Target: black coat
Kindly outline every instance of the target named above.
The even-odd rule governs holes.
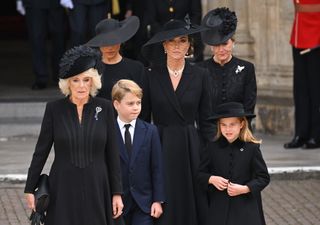
[[[121,79],[128,79],[132,80],[142,87],[143,78],[144,74],[144,67],[142,63],[141,62],[123,57],[121,61],[119,63],[115,64],[103,64],[102,81],[102,87],[99,92],[97,96],[105,98],[111,101],[111,94],[112,88],[115,83]]]
[[[240,141],[239,139],[229,145],[228,141],[222,136],[218,141],[212,142],[205,149],[201,157],[201,163],[198,175],[198,180],[203,189],[207,190],[209,198],[209,209],[207,217],[207,225],[213,224],[218,225],[232,225],[236,224],[255,225],[263,224],[259,210],[259,200],[256,199],[260,197],[260,192],[267,186],[270,180],[267,168],[261,153],[259,144]],[[208,185],[208,181],[211,175],[224,177],[234,183],[248,186],[251,192],[249,193],[233,197],[228,195],[226,190],[220,191],[212,185]]]
[[[49,176],[50,190],[50,202],[45,223],[47,225],[68,225],[72,224],[83,225],[93,224],[106,225],[117,224],[118,220],[116,221],[112,219],[112,195],[122,193],[119,153],[116,136],[115,123],[113,113],[113,109],[110,102],[100,98],[91,98],[89,102],[83,108],[82,122],[79,123],[77,112],[77,107],[67,97],[47,104],[38,140],[29,170],[25,188],[25,193],[33,193],[36,186],[37,181],[53,145],[54,147],[55,158],[51,168]],[[97,113],[97,107],[102,108],[101,112]]]
[[[45,9],[61,7],[60,2],[60,0],[22,0],[24,7],[28,7],[39,8]]]
[[[201,10],[201,0],[148,0],[148,6],[145,17],[148,23],[151,24],[151,28],[153,33],[157,32],[167,22],[172,19],[178,19],[183,20],[187,13],[188,14],[192,23],[196,24],[200,24],[201,20],[202,11]]]
[[[142,108],[142,118],[150,121],[151,114],[154,124],[158,127],[163,150],[166,202],[164,205],[164,214],[158,219],[158,224],[173,225],[193,225],[197,224],[197,217],[202,218],[204,217],[198,213],[204,212],[201,207],[205,206],[204,200],[201,195],[198,189],[195,178],[200,159],[200,152],[199,133],[203,134],[207,139],[206,132],[212,125],[205,120],[210,116],[211,109],[210,104],[210,98],[206,71],[201,68],[186,63],[181,79],[176,91],[174,91],[166,66],[155,67],[147,70],[145,77],[147,80],[144,84],[144,94]]]
[[[254,65],[251,63],[233,56],[231,60],[223,66],[217,63],[211,58],[205,61],[197,64],[209,70],[210,74],[211,81],[212,101],[212,107],[214,111],[217,105],[227,102],[238,102],[243,104],[246,112],[250,113],[254,113],[254,110],[256,102],[257,89],[255,72]]]

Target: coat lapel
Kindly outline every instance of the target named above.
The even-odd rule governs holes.
[[[185,66],[181,79],[177,87],[176,92],[175,92],[178,99],[182,97],[185,92],[190,84],[191,84],[193,79],[195,78],[194,73],[192,73],[192,69],[191,65],[187,62],[186,61]]]
[[[166,67],[164,65],[163,67],[159,67],[158,74],[157,72],[156,77],[163,89],[164,94],[166,95],[169,101],[182,119],[184,119],[184,117],[179,103],[175,92],[174,91],[169,75],[169,73]]]
[[[119,147],[120,158],[121,158],[126,162],[130,161],[129,160],[128,154],[125,146],[124,143],[120,130],[118,123],[117,124],[118,139]]]
[[[134,134],[133,143],[131,157],[130,161],[130,165],[134,162],[141,149],[141,146],[143,142],[146,135],[147,128],[144,126],[141,120],[137,119]]]

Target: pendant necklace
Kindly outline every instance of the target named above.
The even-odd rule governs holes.
[[[170,66],[167,66],[169,73],[169,74],[175,78],[179,77],[182,73],[184,69],[184,64],[183,67],[181,69],[177,70],[173,70],[168,67]]]

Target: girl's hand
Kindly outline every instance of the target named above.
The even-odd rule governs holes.
[[[241,185],[230,182],[228,186],[227,191],[229,196],[237,196],[243,194],[249,193],[250,191],[250,189],[245,185]]]
[[[35,210],[35,199],[34,194],[30,193],[26,193],[25,196],[25,197],[27,204],[28,208],[33,210],[34,212]]]
[[[228,185],[228,180],[222,177],[218,176],[211,176],[209,179],[209,184],[211,184],[215,186],[218,190],[222,191],[226,189],[227,189]]]
[[[113,195],[112,200],[113,216],[114,219],[118,218],[122,213],[123,208],[124,206],[122,200],[121,195]]]

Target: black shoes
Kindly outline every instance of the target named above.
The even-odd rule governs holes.
[[[306,141],[307,140],[298,136],[295,136],[292,141],[284,144],[284,148],[287,149],[293,149],[302,147],[304,149],[311,149],[320,148],[320,142],[315,140],[316,139],[312,138]]]
[[[318,142],[313,138],[309,139],[302,147],[304,149],[311,149],[320,148],[320,144],[319,140]]]
[[[303,146],[306,142],[306,140],[305,139],[298,136],[295,136],[292,141],[284,144],[284,148],[286,149],[290,149],[299,148]]]

